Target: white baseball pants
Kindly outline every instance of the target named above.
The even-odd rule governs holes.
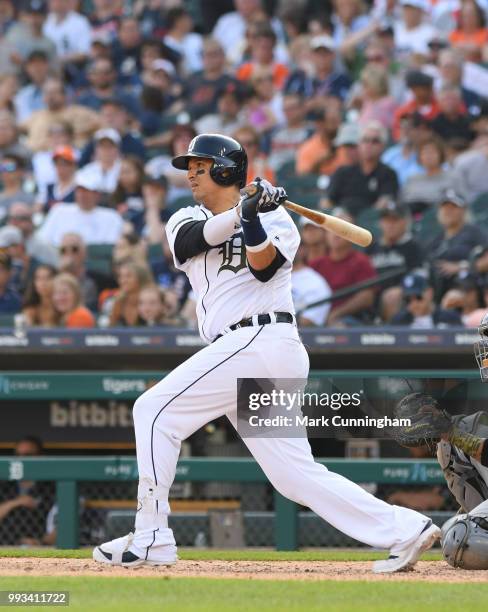
[[[169,512],[168,491],[174,479],[181,442],[207,423],[225,414],[235,426],[237,385],[237,378],[307,378],[309,367],[308,356],[295,327],[285,323],[257,327],[247,327],[228,333],[187,360],[137,399],[133,409],[139,476],[139,501],[134,544],[130,549],[140,556],[149,554],[149,559],[157,560],[158,548],[174,541],[171,530],[166,526]],[[246,438],[244,442],[275,488],[286,497],[309,508],[339,530],[357,540],[375,547],[387,549],[415,539],[425,525],[426,517],[412,510],[388,504],[376,498],[356,484],[315,462],[307,438]],[[148,488],[153,498],[150,503],[147,497]]]

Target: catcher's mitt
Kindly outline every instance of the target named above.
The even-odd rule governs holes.
[[[446,412],[439,408],[437,401],[431,396],[424,393],[416,392],[408,395],[398,402],[394,410],[394,416],[398,419],[408,419],[411,424],[392,428],[393,438],[401,445],[407,447],[416,447],[427,446],[433,451],[442,435],[450,430],[451,426],[451,418]]]

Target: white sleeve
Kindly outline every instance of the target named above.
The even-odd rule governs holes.
[[[58,222],[57,217],[58,219],[60,208],[64,205],[58,204],[50,209],[41,226],[38,231],[38,235],[42,238],[42,240],[52,245],[57,246],[56,241]]]
[[[76,37],[72,37],[71,42],[70,40],[71,47],[70,51],[79,53],[89,55],[91,49],[92,31],[91,26],[89,20],[84,17],[80,15],[80,17],[77,29],[77,33]]]
[[[283,207],[279,207],[276,211],[265,213],[261,213],[259,216],[262,225],[269,239],[285,258],[290,265],[292,264],[300,243],[300,235],[298,230],[290,215]]]
[[[307,303],[313,303],[331,296],[332,291],[328,283],[317,272],[316,275],[310,275],[310,281],[309,290],[306,295]],[[320,306],[313,307],[305,310],[301,313],[303,317],[313,322],[318,326],[324,326],[328,317],[331,306],[331,301]]]
[[[166,225],[165,229],[170,249],[173,256],[174,263],[177,268],[184,271],[188,268],[190,260],[188,260],[182,263],[176,258],[174,247],[175,240],[179,230],[184,224],[196,220],[200,220],[199,209],[198,207],[186,207],[180,209],[172,215]]]

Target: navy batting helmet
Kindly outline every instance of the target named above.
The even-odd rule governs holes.
[[[195,137],[190,143],[187,154],[173,158],[172,164],[175,168],[187,170],[190,158],[204,158],[213,160],[213,164],[210,170],[210,176],[216,183],[222,186],[230,186],[236,184],[241,188],[245,187],[247,174],[247,154],[241,145],[234,139],[226,136],[215,134],[202,134]]]

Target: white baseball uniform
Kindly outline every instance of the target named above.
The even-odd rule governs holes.
[[[175,258],[175,265],[187,273],[197,300],[197,311],[200,334],[209,344],[171,372],[160,382],[140,396],[133,407],[139,475],[139,505],[136,517],[136,531],[130,549],[137,556],[154,561],[165,559],[164,547],[175,543],[167,522],[169,511],[168,492],[174,478],[181,442],[205,424],[225,414],[236,427],[237,378],[307,378],[309,369],[308,356],[294,324],[282,323],[244,327],[231,331],[229,326],[253,315],[278,312],[294,312],[291,293],[291,267],[300,239],[299,234],[288,213],[281,208],[259,216],[268,236],[287,260],[267,283],[257,280],[247,266],[245,248],[239,226],[226,242],[182,263]],[[376,547],[385,548],[415,540],[425,525],[427,518],[412,510],[390,505],[376,498],[354,483],[314,462],[307,438],[257,438],[243,440],[275,488],[287,497],[311,509],[332,525],[356,539]],[[170,218],[166,230],[172,253],[177,232],[186,222],[209,219],[213,214],[202,205],[181,209]]]

